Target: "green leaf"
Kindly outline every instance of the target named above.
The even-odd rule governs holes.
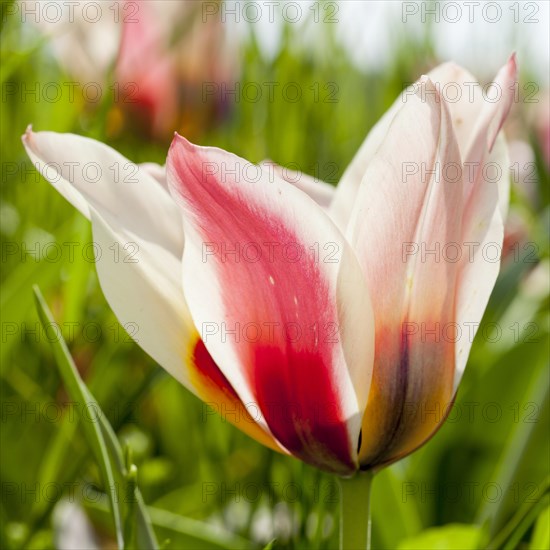
[[[492,540],[488,546],[488,550],[503,548],[506,550],[515,550],[526,532],[533,524],[541,512],[546,509],[550,500],[550,479],[546,479],[544,483],[541,484],[542,488],[538,497],[534,501],[525,503],[507,523],[500,533]]]
[[[126,516],[124,535],[125,549],[129,549],[133,547],[135,530],[134,526],[136,522],[135,509],[137,482],[137,467],[130,462],[127,467],[128,473],[126,477],[127,482],[126,491],[126,502],[128,502],[128,508]]]
[[[101,472],[105,489],[109,498],[118,546],[123,548],[123,535],[121,514],[117,502],[116,488],[114,475],[101,428],[97,422],[81,422],[86,433],[87,439]],[[89,399],[90,395],[80,376],[63,338],[59,337],[53,340],[52,344],[56,361],[67,391],[72,400],[82,405],[98,406],[94,399]],[[45,332],[55,321],[51,312],[48,307],[42,294],[38,287],[34,286],[35,301],[39,317]]]
[[[140,548],[157,549],[159,548],[152,526],[151,520],[139,489],[135,485],[135,504],[137,504],[136,514],[137,528],[136,530],[137,540],[140,541]],[[111,426],[107,420],[105,415],[101,413],[99,421],[103,434],[106,438],[106,442],[117,464],[117,468],[126,479],[128,475],[125,464],[124,456],[118,440]],[[89,396],[90,395],[86,387]]]
[[[399,544],[398,549],[403,550],[475,550],[479,547],[482,537],[482,531],[478,526],[459,524],[449,524],[445,526],[428,529],[416,536],[406,539]]]
[[[197,520],[189,518],[158,508],[148,507],[149,514],[155,526],[167,535],[173,542],[172,548],[177,548],[182,546],[192,548],[196,550],[205,549],[211,550],[215,548],[241,550],[251,547],[251,543],[222,529],[217,529],[213,526]]]
[[[535,526],[534,533],[529,546],[529,550],[545,550],[550,548],[550,506],[548,506],[540,513]]]
[[[517,423],[510,431],[507,443],[501,454],[490,479],[497,480],[500,487],[510,487],[515,477],[521,462],[524,458],[524,451],[535,430],[536,423]],[[490,533],[493,537],[502,522],[504,498],[493,501],[486,498],[478,513],[477,523],[482,524],[489,521]],[[548,372],[545,367],[533,377],[524,399],[524,403],[543,403],[548,398],[550,389],[547,383]]]
[[[135,496],[137,529],[136,536],[140,548],[155,549],[159,548],[142,497],[134,481],[133,473],[127,471],[122,450],[114,432],[101,408],[82,380],[67,347],[65,340],[61,337],[53,342],[54,352],[59,369],[67,390],[72,400],[86,405],[92,410],[98,411],[98,422],[83,422],[87,438],[96,457],[110,502],[118,545],[121,548],[125,547],[122,523],[121,513],[117,503],[116,486],[114,480],[114,474],[107,450],[110,450],[121,476],[132,485],[132,489]],[[38,287],[34,285],[34,290],[38,313],[45,332],[54,319]]]
[[[191,548],[195,550],[242,550],[254,547],[251,542],[221,528],[196,519],[188,518],[160,508],[148,506],[146,509],[147,513],[160,536],[164,537],[165,542],[163,548],[173,550],[181,548]],[[83,501],[86,509],[100,518],[108,512],[104,504],[97,500]]]
[[[391,468],[386,468],[376,475],[373,485],[372,527],[373,531],[373,539],[377,540],[385,548],[395,548],[400,541],[412,537],[420,532],[423,528],[417,500],[406,495],[405,488],[407,483],[402,464],[396,463]],[[385,521],[389,517],[397,517],[398,521],[392,522]]]

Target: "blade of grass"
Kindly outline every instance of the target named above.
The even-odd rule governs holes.
[[[124,544],[122,521],[115,490],[115,480],[104,437],[99,424],[95,422],[81,422],[86,434],[87,440],[95,457],[102,476],[105,488],[109,498],[118,547],[122,548]],[[55,359],[67,391],[72,400],[83,405],[97,405],[90,397],[71,356],[63,338],[59,337],[52,342]],[[39,288],[35,284],[33,288],[38,315],[45,331],[56,322]]]
[[[380,541],[387,548],[392,548],[397,546],[400,540],[412,537],[422,531],[422,522],[416,499],[403,497],[403,489],[406,480],[403,465],[398,463],[389,468],[386,468],[379,473],[373,488],[373,501],[375,505],[372,512],[373,522],[373,529]],[[395,522],[387,522],[385,518],[394,516],[400,519]]]
[[[159,548],[152,526],[151,520],[139,489],[135,485],[135,504],[137,504],[136,512],[137,528],[137,538],[142,541],[142,547],[157,549]],[[124,456],[118,440],[114,431],[104,415],[100,415],[99,423],[111,453],[115,460],[118,468],[122,475],[127,478],[129,474],[126,468]]]
[[[125,549],[129,549],[133,547],[134,533],[134,526],[136,522],[135,506],[136,500],[135,493],[136,495],[137,481],[137,468],[133,463],[128,466],[127,484],[126,489],[126,500],[128,503],[128,508],[126,516],[124,537],[125,539]]]
[[[550,547],[550,506],[548,506],[540,513],[535,525],[534,532],[529,546],[529,550],[542,550]]]
[[[502,453],[491,478],[498,480],[500,487],[509,487],[513,480],[524,456],[525,450],[537,423],[524,424],[519,422],[510,433],[507,444]],[[504,498],[497,502],[486,500],[479,511],[476,521],[479,525],[489,523],[491,535],[495,535],[502,520]],[[525,403],[532,402],[542,405],[549,395],[549,389],[547,381],[548,375],[547,369],[543,368],[533,379],[525,395]]]
[[[68,392],[73,400],[82,402],[98,411],[98,422],[87,422],[83,423],[87,430],[88,439],[92,442],[92,448],[96,454],[107,488],[112,510],[118,544],[120,548],[124,548],[124,541],[121,514],[117,505],[113,472],[107,451],[109,449],[121,476],[126,480],[128,476],[123,453],[115,433],[97,402],[81,379],[63,338],[61,338],[53,343],[55,355]],[[137,486],[134,487],[137,506],[137,538],[141,548],[158,550],[159,546],[154,534],[146,508]],[[33,286],[39,315],[45,331],[47,325],[55,321],[38,287]]]
[[[548,504],[549,500],[550,484],[548,478],[541,493],[540,498],[523,506],[511,519],[492,541],[487,546],[488,550],[491,550],[503,548],[507,550],[513,550],[517,545],[526,531],[534,522],[540,513]]]
[[[537,503],[523,518],[516,528],[511,534],[505,545],[503,546],[503,550],[515,550],[519,548],[521,539],[527,531],[536,520],[541,511],[547,507],[549,502],[548,495],[547,497]]]
[[[74,445],[70,445],[73,435],[77,428],[76,422],[70,422],[70,418],[66,418],[46,455],[40,478],[45,485],[51,479],[73,480],[81,469],[86,458],[81,449],[76,450]],[[100,422],[111,458],[116,461],[120,475],[124,479],[125,466],[121,461],[121,453],[117,447],[117,441],[115,433],[110,424],[104,421],[103,414]],[[52,499],[45,500],[41,499],[32,513],[34,527],[43,525],[56,503]],[[127,402],[133,403],[139,400],[141,395],[157,380],[163,376],[163,372],[158,369],[153,371],[132,394]],[[147,517],[141,517],[144,513],[143,507],[139,511],[138,519],[141,524],[140,530],[144,538],[152,548],[156,539]],[[69,467],[66,466],[66,456],[70,452],[72,459]],[[117,421],[122,422],[125,417],[120,417]],[[94,399],[90,392],[90,399]]]
[[[170,549],[181,548],[192,548],[196,550],[212,550],[216,549],[235,550],[243,550],[255,547],[251,542],[226,530],[199,520],[182,516],[161,508],[147,506],[146,509],[149,516],[158,533],[170,541],[166,547]],[[83,506],[99,519],[105,516],[108,512],[107,508],[101,500],[83,500]]]
[[[206,548],[220,548],[240,550],[252,547],[249,542],[231,533],[214,529],[213,527],[194,519],[184,517],[163,509],[150,507],[148,509],[152,520],[156,526],[176,533],[186,533],[189,537],[207,544]]]

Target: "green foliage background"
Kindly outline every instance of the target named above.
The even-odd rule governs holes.
[[[337,545],[338,490],[333,479],[295,460],[276,455],[245,436],[178,385],[130,341],[105,302],[93,266],[77,252],[73,262],[38,260],[19,251],[39,243],[91,242],[89,223],[33,171],[18,138],[30,122],[36,130],[70,131],[104,140],[134,161],[164,161],[169,141],[146,139],[127,128],[115,136],[108,133],[109,97],[99,105],[87,105],[81,100],[46,103],[16,94],[2,97],[0,131],[2,151],[2,312],[1,373],[2,393],[1,446],[1,548],[49,548],[55,546],[56,526],[52,516],[59,496],[69,497],[68,484],[78,482],[75,500],[87,510],[105,545],[114,544],[113,525],[98,464],[82,421],[70,414],[70,397],[60,375],[51,345],[39,330],[31,285],[39,284],[58,323],[78,323],[67,343],[81,377],[100,405],[122,444],[132,449],[132,460],[138,469],[138,483],[160,542],[169,539],[165,548],[260,547],[276,536],[275,548],[332,548]],[[379,474],[375,480],[372,509],[374,548],[548,548],[548,427],[548,285],[533,288],[533,271],[548,263],[548,175],[535,134],[520,113],[525,104],[514,105],[522,136],[530,142],[537,155],[536,200],[530,204],[520,192],[511,197],[528,228],[517,254],[505,262],[484,320],[502,326],[502,337],[496,342],[477,337],[451,419],[427,445],[411,456]],[[280,53],[271,61],[261,55],[253,33],[242,49],[242,82],[299,82],[304,91],[316,83],[338,83],[337,102],[315,101],[313,92],[294,104],[282,100],[232,103],[225,116],[195,130],[195,142],[223,147],[255,162],[269,157],[283,165],[297,161],[303,170],[336,183],[367,132],[403,88],[437,63],[429,31],[420,39],[398,35],[391,63],[381,72],[365,74],[353,66],[327,26],[319,43],[305,45],[294,28],[287,26]],[[20,21],[8,18],[2,29],[1,85],[70,80],[51,54],[47,40],[22,32]],[[86,323],[102,329],[98,339],[82,331]],[[529,78],[529,64],[519,54],[523,82]],[[527,257],[524,241],[536,244],[536,255]],[[18,327],[15,336],[5,333],[7,325]],[[38,496],[24,492],[38,487]],[[508,327],[518,322],[519,334]]]

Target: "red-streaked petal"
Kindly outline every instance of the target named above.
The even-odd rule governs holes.
[[[342,235],[318,206],[306,194],[262,169],[220,149],[196,147],[177,135],[170,149],[167,164],[168,182],[184,211],[186,242],[184,254],[184,291],[196,326],[201,329],[206,347],[245,404],[257,404],[269,429],[285,448],[303,460],[324,469],[345,474],[356,468],[356,448],[370,381],[373,337],[370,302],[357,260]]]
[[[425,78],[395,117],[383,143],[367,169],[350,225],[350,241],[355,248],[371,292],[375,316],[376,334],[374,375],[363,425],[360,461],[363,466],[370,467],[391,461],[415,448],[433,433],[453,395],[454,343],[442,336],[444,329],[454,321],[457,264],[445,260],[441,251],[447,244],[456,242],[461,233],[462,197],[461,160],[448,109],[430,80]],[[437,407],[441,412],[438,419],[425,413]]]
[[[286,452],[267,430],[263,429],[257,421],[258,415],[255,406],[245,406],[232,386],[211,357],[203,342],[197,333],[195,345],[190,354],[190,360],[194,368],[191,372],[191,379],[202,400],[210,406],[217,413],[221,415],[224,420],[228,420],[248,435],[273,450],[284,453]]]
[[[96,268],[100,284],[106,299],[121,323],[144,350],[183,385],[218,411],[237,411],[223,416],[235,423],[246,433],[269,447],[282,451],[273,437],[253,421],[230,384],[205,352],[188,310],[181,286],[181,258],[184,242],[181,212],[164,186],[150,176],[148,170],[134,164],[102,143],[75,135],[46,132],[33,133],[29,128],[23,139],[26,150],[38,169],[60,193],[90,219],[92,226]]]

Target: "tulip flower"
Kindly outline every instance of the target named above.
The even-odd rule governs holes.
[[[484,252],[488,245],[502,245],[508,189],[506,144],[500,130],[513,102],[516,67],[514,55],[496,76],[494,87],[501,92],[497,101],[470,96],[474,77],[454,64],[443,64],[405,91],[369,134],[335,190],[304,175],[290,175],[268,164],[257,166],[221,149],[196,146],[176,134],[167,156],[166,169],[149,163],[138,167],[102,143],[73,135],[27,131],[23,139],[27,152],[45,178],[91,221],[94,240],[103,252],[96,257],[97,275],[106,298],[122,324],[133,322],[139,326],[138,345],[186,387],[263,444],[332,473],[349,478],[360,469],[374,471],[411,453],[433,435],[448,413],[467,361],[473,334],[467,329],[480,321],[499,271],[499,261]],[[450,83],[463,93],[457,101],[446,99],[445,86]],[[85,167],[91,162],[102,168],[93,182],[87,180]],[[114,242],[126,253],[116,262],[108,252]],[[502,168],[498,177],[486,169],[488,165]]]

